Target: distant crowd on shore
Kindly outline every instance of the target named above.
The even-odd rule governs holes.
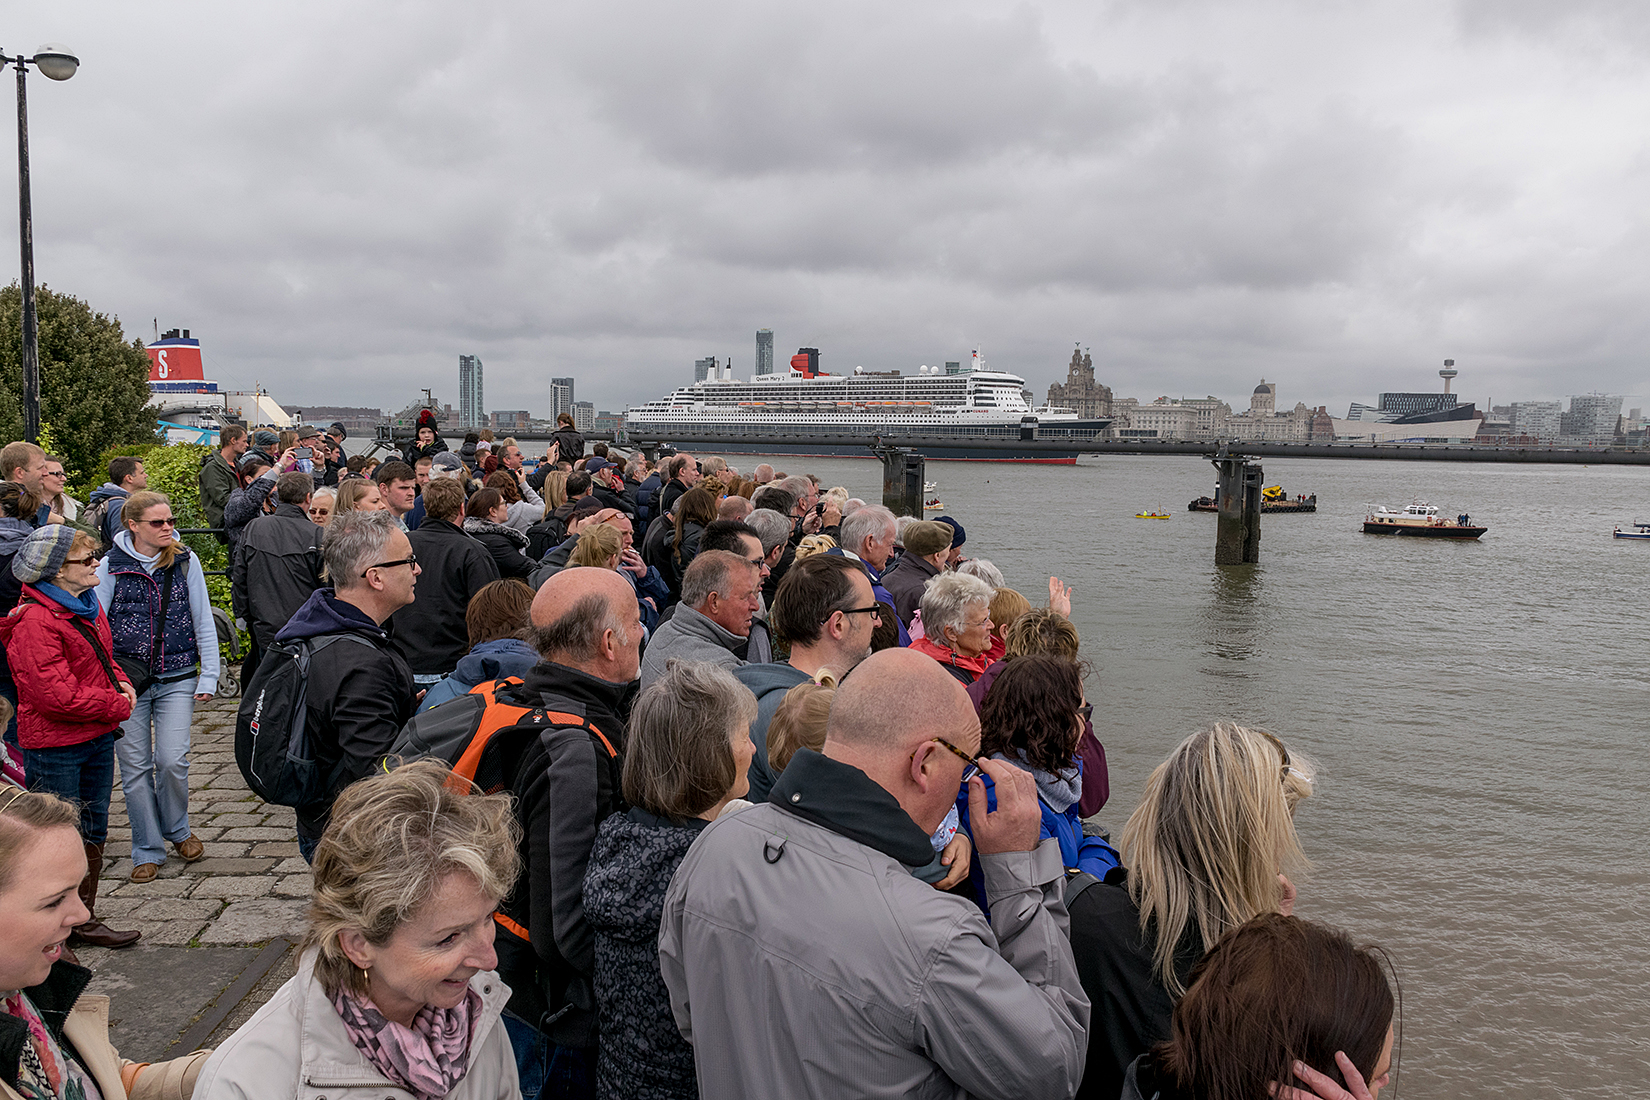
[[[680,453],[656,462],[587,445],[566,416],[541,459],[485,431],[450,451],[428,418],[402,453],[380,462],[348,455],[341,425],[282,433],[227,426],[199,472],[199,506],[230,552],[231,618],[247,635],[236,758],[253,791],[296,808],[297,845],[314,872],[308,931],[295,976],[217,1050],[150,1065],[116,1053],[73,947],[138,942],[95,915],[117,763],[131,829],[131,880],[213,852],[189,827],[188,749],[193,710],[227,674],[201,561],[176,538],[172,500],[149,490],[141,459],[115,459],[83,509],[63,498],[62,464],[26,442],[0,449],[0,696],[9,701],[0,818],[0,1084],[5,1100],[356,1096],[493,1098],[950,1097],[1374,1100],[1395,1072],[1399,1011],[1383,953],[1293,914],[1303,853],[1293,817],[1314,790],[1313,765],[1272,733],[1222,721],[1190,735],[1147,777],[1137,807],[1115,836],[1098,823],[1112,783],[1069,589],[1053,576],[1021,592],[971,543],[960,519],[901,517],[814,477]]]

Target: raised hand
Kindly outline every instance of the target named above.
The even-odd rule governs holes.
[[[1073,588],[1062,585],[1058,577],[1052,576],[1049,579],[1049,607],[1063,616],[1069,618],[1071,613],[1071,596]]]

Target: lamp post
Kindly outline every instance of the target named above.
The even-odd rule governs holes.
[[[32,242],[32,226],[27,125],[26,80],[27,65],[33,64],[41,74],[55,81],[68,80],[78,69],[78,58],[67,48],[58,44],[47,44],[38,48],[33,57],[0,55],[0,71],[9,63],[17,69],[17,111],[22,317],[23,429],[25,442],[37,442],[40,426],[40,388],[37,323],[35,299]]]

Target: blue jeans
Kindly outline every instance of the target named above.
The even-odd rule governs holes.
[[[196,679],[193,675],[167,683],[155,683],[139,695],[131,717],[122,724],[123,736],[115,745],[132,833],[132,864],[162,864],[166,857],[165,841],[179,843],[189,838],[188,805],[188,755]]]
[[[77,745],[40,749],[23,749],[25,766],[30,789],[53,793],[80,804],[81,810],[80,832],[86,843],[102,845],[106,840],[114,771],[114,733],[110,732]]]
[[[314,855],[319,843],[319,838],[309,838],[300,833],[296,836],[301,855],[307,863],[313,864]]]
[[[514,1052],[523,1100],[596,1100],[596,1047],[571,1047],[556,1045],[534,1027],[506,1012],[502,1018]]]

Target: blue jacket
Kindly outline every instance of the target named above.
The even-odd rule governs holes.
[[[907,648],[911,642],[908,631],[903,621],[899,619],[896,605],[892,596],[882,584],[882,575],[868,562],[856,555],[851,555],[838,546],[828,549],[825,553],[840,556],[851,556],[860,563],[871,583],[876,601],[896,610],[895,620],[898,632],[898,646]]]
[[[539,654],[521,639],[506,638],[477,644],[458,663],[453,673],[429,687],[417,711],[421,713],[441,703],[462,696],[481,683],[509,677],[522,677],[540,661]]]
[[[220,671],[220,654],[210,598],[199,560],[183,548],[173,563],[173,586],[165,623],[160,631],[159,655],[152,653],[163,578],[153,572],[157,557],[140,557],[128,530],[118,531],[113,547],[97,566],[99,602],[108,610],[114,654],[150,663],[155,675],[166,680],[179,679],[200,666],[196,693],[214,693]]]
[[[1103,880],[1108,871],[1120,865],[1120,856],[1103,837],[1085,835],[1075,802],[1065,812],[1055,811],[1041,795],[1039,801],[1041,812],[1040,840],[1052,837],[1058,841],[1062,860],[1068,874],[1081,869]],[[970,881],[976,903],[989,915],[980,862],[976,857],[970,870]],[[969,817],[968,792],[966,786],[960,790],[957,804],[960,826],[973,839]],[[981,774],[986,790],[988,811],[996,808],[994,782],[989,774]],[[1081,759],[1076,765],[1081,768]]]

